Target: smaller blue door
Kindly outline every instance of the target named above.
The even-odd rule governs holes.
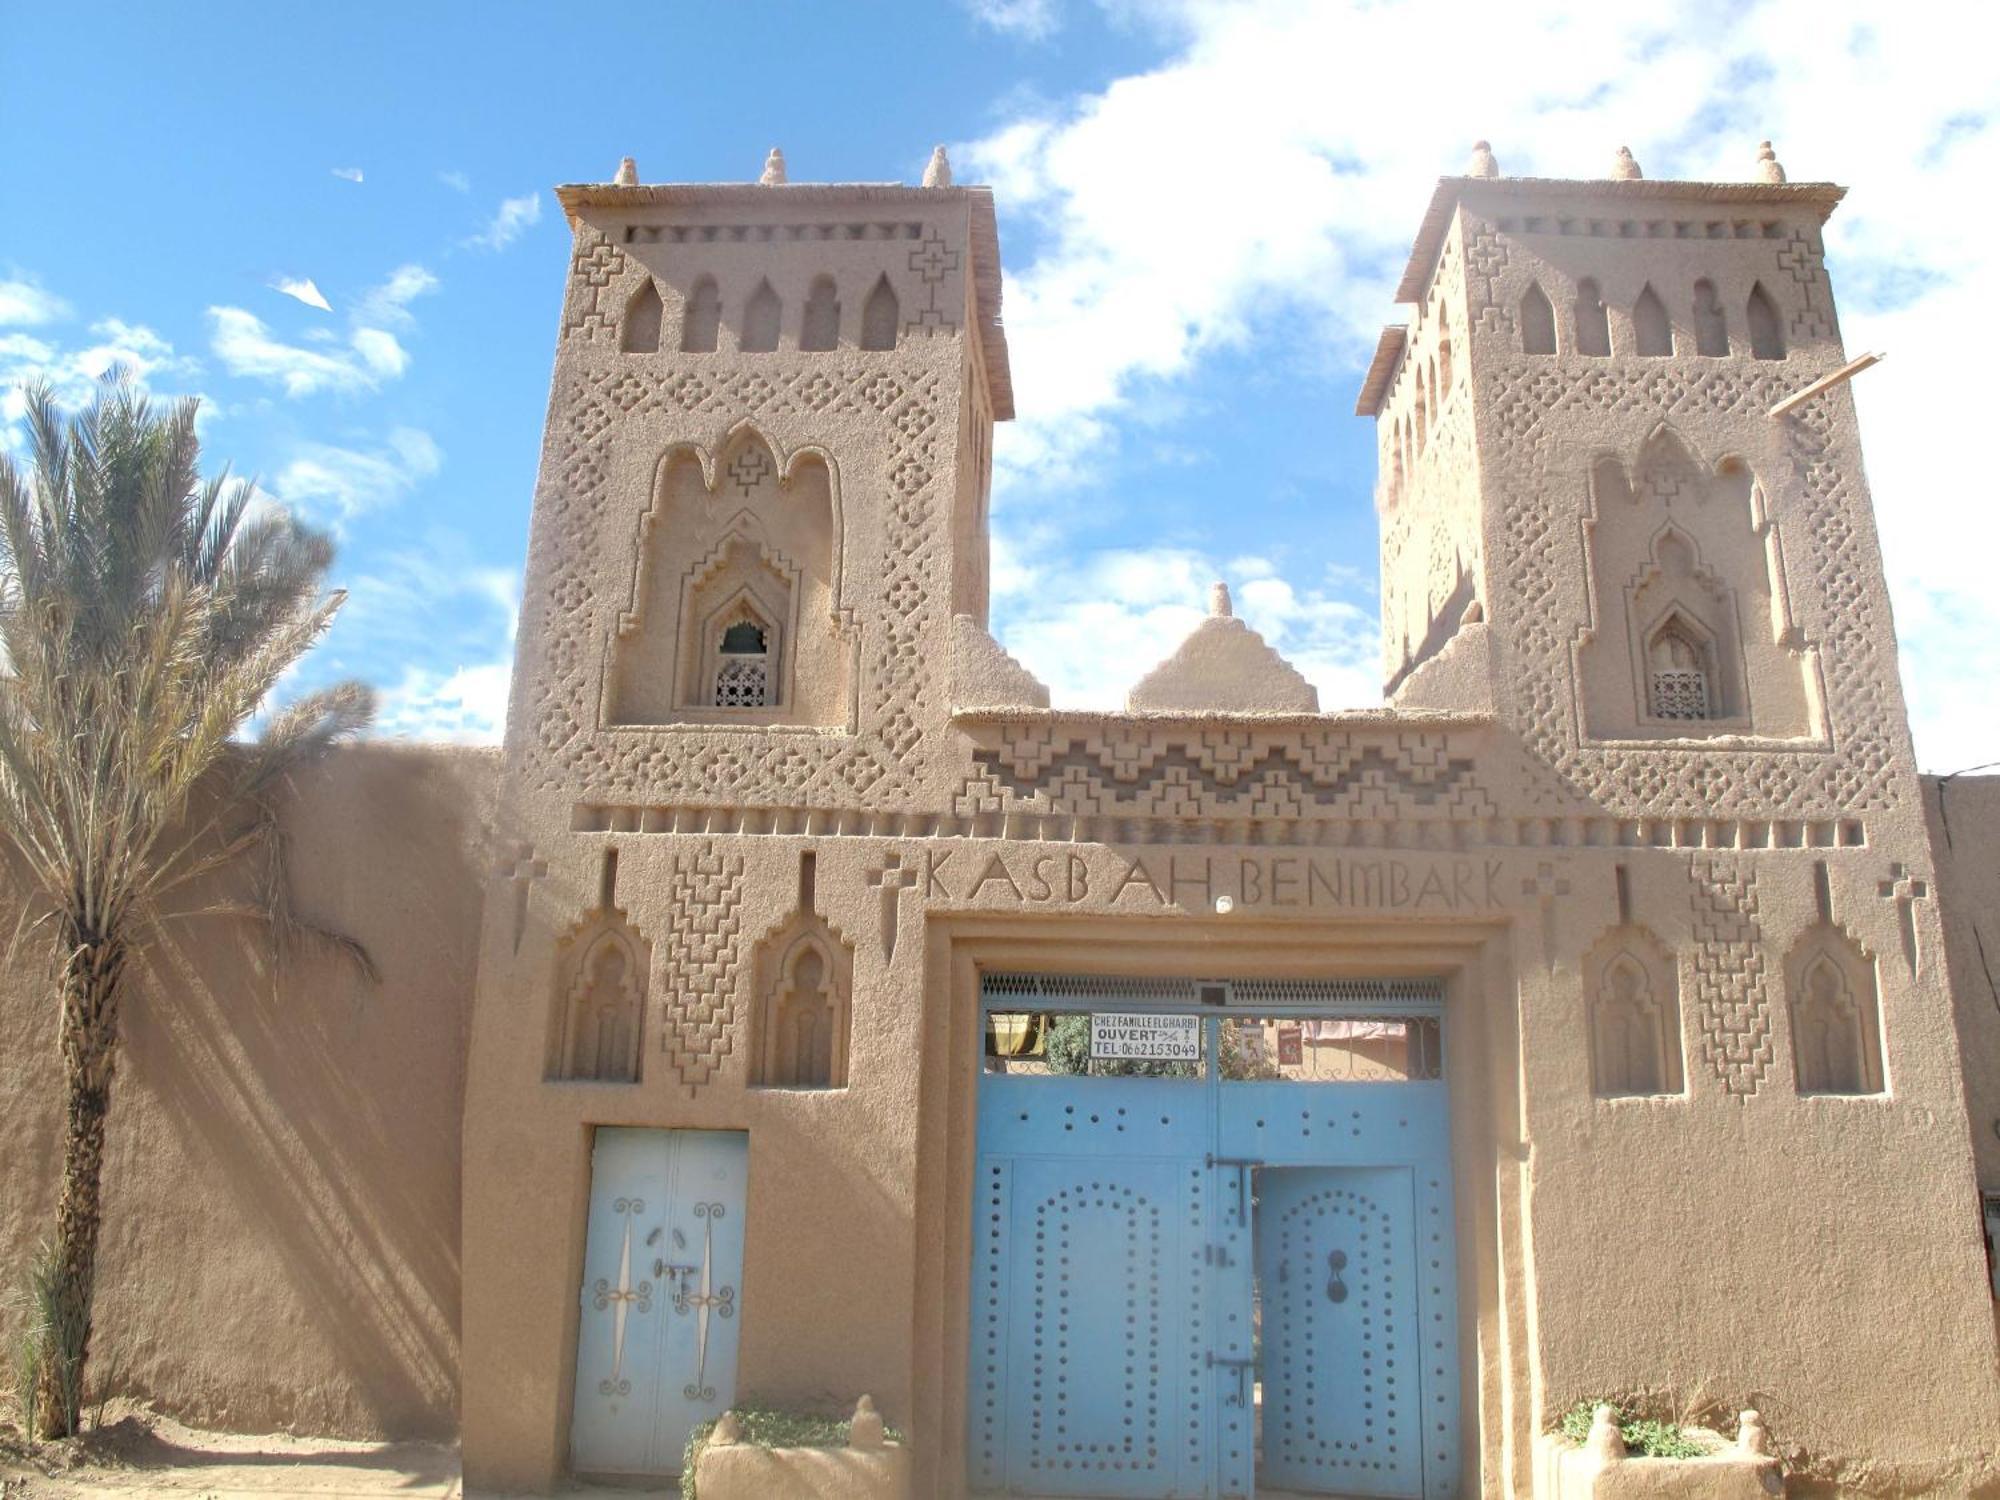
[[[572,1438],[572,1468],[583,1473],[673,1474],[694,1426],[727,1410],[735,1395],[747,1150],[744,1133],[601,1127],[596,1133],[581,1301]]]
[[[1420,1335],[1412,1173],[1408,1168],[1301,1167],[1264,1170],[1259,1176],[1256,1231],[1261,1310],[1263,1400],[1260,1479],[1268,1487],[1360,1497],[1421,1497],[1424,1489]]]

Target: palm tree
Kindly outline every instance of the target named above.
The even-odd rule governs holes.
[[[239,738],[279,679],[327,629],[344,596],[324,589],[331,543],[256,499],[253,484],[200,476],[193,399],[156,414],[127,378],[111,376],[88,409],[66,420],[45,387],[26,392],[31,462],[0,461],[0,846],[28,900],[27,920],[50,940],[64,1106],[62,1174],[55,1229],[35,1278],[42,1315],[33,1406],[42,1437],[72,1435],[80,1420],[102,1206],[101,1177],[122,1005],[136,998],[146,949],[167,920],[199,914],[267,915],[275,938],[289,931],[273,798],[287,772],[368,722],[373,698],[355,683],[306,694],[266,716],[254,742]],[[201,900],[206,875],[257,852],[256,901]]]

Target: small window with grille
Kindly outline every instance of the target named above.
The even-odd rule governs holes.
[[[770,632],[757,621],[745,617],[727,627],[720,640],[714,682],[714,706],[721,708],[766,708],[773,704]]]
[[[1671,624],[1657,633],[1648,652],[1650,673],[1650,709],[1654,718],[1679,721],[1706,720],[1714,716],[1706,647],[1678,624]]]

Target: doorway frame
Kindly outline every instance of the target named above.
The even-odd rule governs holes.
[[[1526,1275],[1526,1149],[1523,1141],[1514,957],[1505,919],[1473,923],[1283,921],[1220,917],[933,913],[925,926],[925,1006],[921,1056],[912,1377],[916,1491],[956,1500],[969,1495],[966,1432],[978,1089],[984,1022],[980,977],[985,970],[1147,978],[1427,978],[1442,982],[1444,1026],[1454,1040],[1445,1053],[1455,1228],[1460,1409],[1459,1494],[1482,1494],[1482,1476],[1525,1493],[1532,1481],[1529,1350],[1534,1308]]]

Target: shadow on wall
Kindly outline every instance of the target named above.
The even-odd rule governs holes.
[[[192,1422],[242,1430],[281,1428],[356,1437],[443,1436],[456,1431],[459,1290],[460,1112],[495,757],[485,754],[360,745],[301,778],[284,818],[299,914],[359,939],[381,972],[378,984],[342,954],[305,950],[274,977],[264,931],[220,916],[186,921],[149,957],[147,995],[129,1009],[108,1164],[95,1374],[119,1392],[147,1397]],[[52,1144],[32,1164],[47,1180],[7,1199],[45,1217],[57,1169]],[[36,1087],[55,1108],[54,1060],[43,1032]],[[44,1230],[40,1218],[0,1234],[10,1254]]]

